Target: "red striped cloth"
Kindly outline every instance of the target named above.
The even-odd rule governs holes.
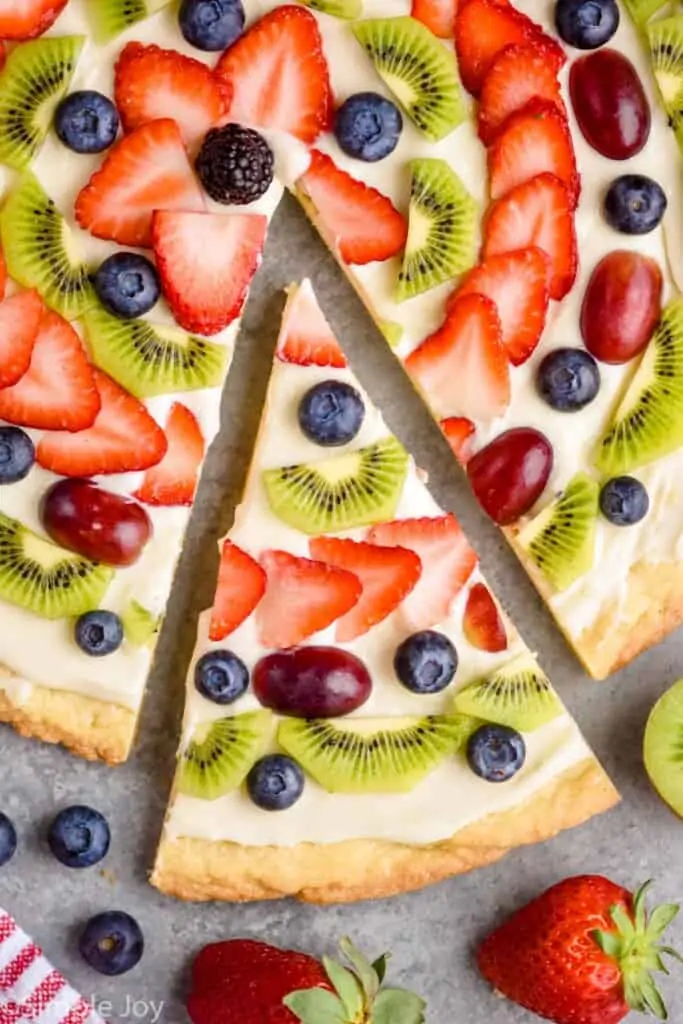
[[[94,1011],[90,1004],[73,989],[62,975],[51,965],[42,952],[19,927],[10,915],[0,908],[0,1024],[84,1024],[103,1024],[102,1018]]]

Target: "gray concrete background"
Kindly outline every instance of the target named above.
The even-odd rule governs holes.
[[[250,936],[320,954],[333,951],[338,939],[347,933],[369,954],[392,950],[391,977],[428,998],[430,1024],[521,1024],[532,1016],[492,995],[471,964],[474,945],[503,915],[564,875],[588,871],[603,873],[628,886],[654,877],[657,897],[675,901],[683,896],[683,826],[663,805],[649,785],[642,766],[641,739],[649,708],[660,693],[682,674],[681,636],[675,636],[605,683],[590,682],[562,640],[530,583],[494,527],[480,513],[443,439],[408,384],[396,362],[293,201],[287,197],[275,218],[264,263],[250,300],[224,402],[224,432],[210,454],[145,708],[136,753],[126,766],[113,770],[85,764],[57,749],[25,741],[0,726],[0,807],[13,817],[20,833],[20,851],[0,875],[0,901],[39,942],[53,961],[110,1019],[187,1024],[183,1003],[191,957],[205,943],[227,937]],[[363,383],[383,409],[392,428],[430,474],[431,487],[441,504],[457,513],[478,548],[487,575],[552,678],[625,798],[619,808],[549,843],[514,853],[494,866],[405,897],[344,907],[314,908],[287,901],[249,906],[182,904],[157,893],[145,882],[161,827],[173,765],[184,681],[197,613],[211,602],[216,570],[215,539],[228,528],[239,495],[267,381],[286,283],[310,275],[327,316],[339,333]],[[93,913],[117,907],[135,914],[146,935],[146,953],[138,968],[119,979],[103,979],[81,962],[74,943],[79,925]],[[96,805],[110,820],[114,840],[103,870],[69,871],[52,859],[44,841],[46,826],[57,809],[75,801]],[[683,1016],[683,968],[664,985],[674,1023]],[[673,935],[683,947],[683,923]]]

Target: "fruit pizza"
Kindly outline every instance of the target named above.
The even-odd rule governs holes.
[[[228,538],[223,541],[214,605],[200,617],[198,640],[188,677],[186,707],[175,785],[152,881],[160,890],[187,899],[252,900],[290,895],[321,902],[378,897],[413,888],[494,861],[512,847],[544,839],[609,807],[616,799],[612,787],[549,682],[482,578],[476,555],[455,517],[438,507],[414,463],[361,388],[321,312],[309,283],[290,289],[259,434],[243,498]]]
[[[425,399],[460,461],[484,510],[502,527],[589,673],[603,678],[681,622],[683,578],[679,535],[683,496],[679,483],[683,432],[683,215],[680,148],[683,144],[683,16],[678,5],[650,0],[459,0],[413,0],[411,11],[320,4],[321,9],[359,20],[344,21],[317,13],[335,92],[335,112],[329,129],[314,144],[308,169],[295,185],[295,191]]]
[[[216,40],[196,36],[202,27],[170,10],[149,18],[162,4],[111,0],[4,0],[0,5],[0,38],[6,40],[0,84],[0,239],[1,249],[0,366],[0,717],[27,734],[62,742],[81,755],[118,762],[127,756],[205,451],[218,429],[220,395],[247,290],[261,259],[268,220],[283,190],[274,177],[274,154],[264,135],[226,120],[231,91],[210,69]],[[242,29],[235,12],[221,27],[223,46]]]

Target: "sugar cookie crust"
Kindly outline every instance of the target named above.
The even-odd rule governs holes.
[[[32,685],[28,699],[20,704],[14,703],[2,688],[3,683],[14,678],[8,670],[0,666],[0,722],[10,723],[20,735],[52,743],[59,743],[78,756],[91,760],[101,760],[113,766],[126,760],[136,734],[137,715],[130,709],[64,690],[54,690],[38,685]]]
[[[562,773],[518,807],[485,816],[442,842],[421,846],[362,839],[322,845],[305,843],[292,847],[248,847],[229,842],[190,838],[162,839],[151,881],[161,892],[186,900],[254,901],[292,896],[311,903],[338,903],[380,898],[421,888],[444,879],[492,863],[506,854],[512,847],[543,841],[612,807],[620,797],[595,758],[587,758]]]

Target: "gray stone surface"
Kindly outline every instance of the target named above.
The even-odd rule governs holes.
[[[629,886],[655,877],[657,895],[672,900],[683,897],[681,867],[683,827],[654,794],[642,769],[641,738],[648,711],[657,696],[681,674],[681,638],[674,636],[611,680],[602,684],[588,681],[505,543],[477,509],[464,480],[439,433],[333,263],[291,200],[285,200],[274,223],[263,267],[249,303],[224,404],[224,429],[210,456],[145,707],[136,753],[127,765],[114,771],[81,762],[60,750],[24,741],[0,726],[0,806],[17,821],[22,848],[13,862],[0,872],[0,903],[10,910],[81,990],[94,996],[104,1015],[116,1020],[187,1024],[183,1003],[189,960],[204,943],[226,937],[251,936],[320,953],[332,951],[339,936],[350,934],[368,953],[393,950],[392,975],[428,997],[430,1024],[513,1024],[532,1019],[524,1012],[495,998],[472,967],[472,947],[501,916],[564,875],[588,871],[602,872]],[[324,309],[344,343],[365,386],[386,413],[391,426],[429,472],[433,491],[444,506],[455,511],[477,543],[487,575],[543,663],[625,798],[618,809],[547,844],[517,852],[492,867],[401,898],[340,908],[312,908],[289,901],[247,906],[182,904],[159,895],[145,882],[160,831],[172,771],[184,681],[198,611],[210,603],[216,570],[215,539],[228,528],[244,474],[265,388],[282,305],[282,286],[306,275],[312,278]],[[136,914],[146,934],[146,951],[141,966],[119,980],[102,979],[81,962],[74,943],[78,927],[90,914],[116,907]],[[92,803],[108,815],[114,838],[104,870],[70,871],[53,861],[45,845],[46,826],[57,808],[76,801]],[[683,1015],[683,973],[666,982],[673,1022]]]

